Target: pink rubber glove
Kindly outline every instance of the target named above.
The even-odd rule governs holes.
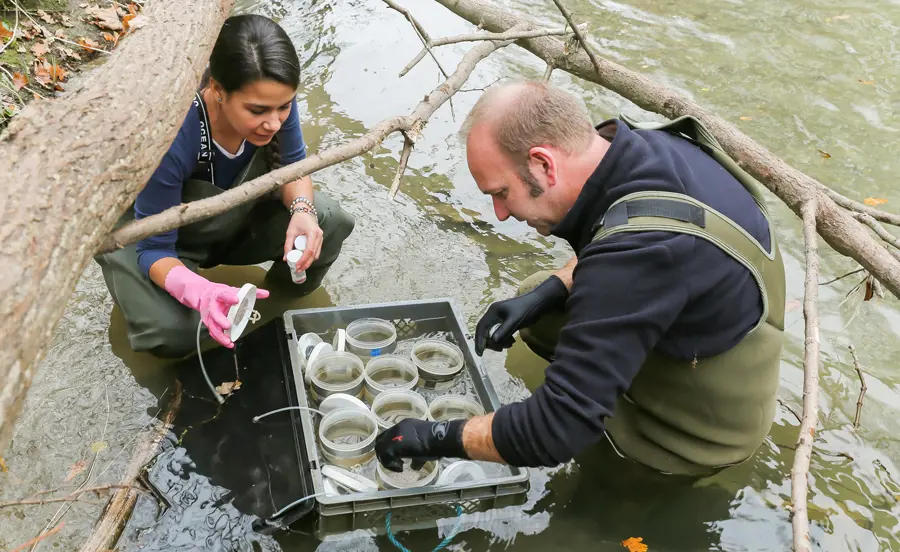
[[[183,265],[177,265],[168,272],[165,281],[165,290],[182,304],[200,313],[202,322],[208,329],[210,336],[226,348],[233,348],[234,344],[224,332],[231,327],[226,315],[230,307],[238,303],[238,288],[210,281],[195,273]],[[269,291],[259,288],[256,295],[259,300],[269,297]]]

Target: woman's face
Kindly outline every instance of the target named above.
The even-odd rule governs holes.
[[[214,92],[224,100],[219,104],[221,112],[232,127],[247,141],[257,146],[263,146],[269,143],[289,115],[292,101],[297,91],[286,84],[271,80],[259,80],[229,94],[224,92],[220,85],[213,83]]]

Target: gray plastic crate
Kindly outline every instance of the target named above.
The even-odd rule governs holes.
[[[358,318],[375,317],[391,321],[397,329],[397,341],[426,337],[441,337],[455,343],[464,352],[465,368],[479,400],[487,413],[496,411],[500,403],[483,367],[466,337],[461,317],[451,298],[286,311],[284,315],[285,328],[288,334],[291,363],[296,383],[298,405],[309,407],[309,400],[299,369],[298,338],[305,333],[314,332],[330,343],[337,330]],[[391,490],[336,496],[316,496],[318,513],[322,516],[351,515],[416,506],[462,503],[483,500],[496,503],[498,498],[524,494],[528,491],[529,478],[527,469],[508,466],[503,466],[508,475],[485,479],[477,484],[470,483],[463,486],[427,487],[411,489]],[[300,410],[302,433],[310,461],[310,472],[315,494],[324,492],[315,427],[311,412]]]

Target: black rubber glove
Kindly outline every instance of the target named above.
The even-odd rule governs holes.
[[[569,293],[565,285],[559,277],[553,275],[529,292],[513,298],[493,303],[477,324],[475,335],[475,351],[480,357],[486,348],[496,351],[511,347],[515,341],[513,334],[518,330],[536,323],[544,313],[564,305]],[[498,324],[500,326],[491,334],[491,328]]]
[[[460,458],[467,458],[462,442],[462,429],[466,420],[456,420],[436,422],[407,418],[381,433],[377,438],[375,448],[378,460],[384,468],[397,472],[402,472],[404,458],[412,459],[411,467],[415,470],[420,469],[425,462],[445,457]]]

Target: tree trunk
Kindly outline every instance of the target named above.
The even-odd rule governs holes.
[[[127,38],[102,66],[85,74],[79,83],[60,99],[32,102],[13,120],[0,140],[0,158],[8,164],[0,184],[2,223],[0,232],[0,329],[5,337],[0,356],[0,450],[5,449],[34,374],[77,281],[99,245],[151,175],[180,128],[218,32],[234,0],[175,1],[150,3],[146,13],[148,24]]]
[[[795,169],[739,131],[735,126],[711,114],[695,103],[641,75],[602,58],[598,58],[599,74],[586,53],[582,49],[566,54],[563,40],[547,37],[517,40],[518,44],[555,67],[602,86],[624,97],[640,107],[671,119],[684,115],[691,115],[701,121],[721,144],[723,148],[742,168],[755,177],[800,217],[803,203],[814,198],[818,203],[817,230],[826,242],[838,252],[854,259],[888,288],[895,296],[900,297],[900,262],[849,213],[831,199],[836,194],[814,179]],[[506,11],[482,0],[435,0],[454,13],[487,31],[503,32],[517,24],[525,24],[531,29],[539,26],[532,19]]]

